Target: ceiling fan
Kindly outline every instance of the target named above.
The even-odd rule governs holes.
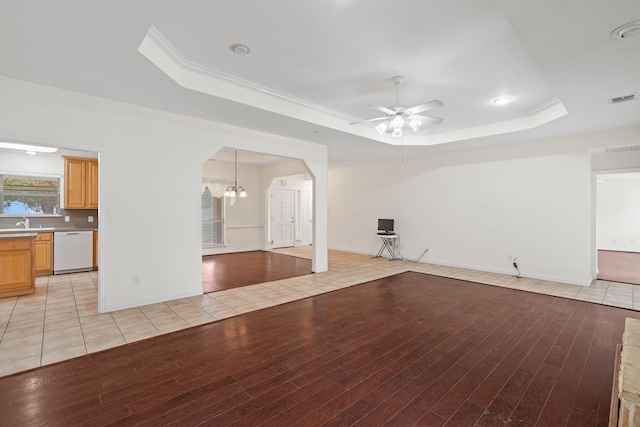
[[[443,118],[428,116],[418,114],[444,105],[440,100],[433,100],[423,104],[408,108],[400,104],[398,98],[398,88],[403,79],[400,75],[392,78],[392,80],[396,87],[396,101],[394,105],[388,107],[380,106],[371,106],[374,108],[386,114],[386,116],[376,118],[357,122],[349,123],[352,124],[381,122],[375,128],[381,134],[390,133],[395,137],[401,137],[403,127],[408,126],[416,133],[424,123],[429,124],[436,125],[443,122]]]

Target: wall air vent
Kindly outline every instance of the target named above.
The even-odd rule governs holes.
[[[612,104],[616,104],[631,101],[635,101],[637,97],[637,94],[631,94],[629,95],[628,95],[612,98],[609,99],[609,103]]]
[[[630,146],[614,147],[609,147],[605,149],[607,153],[616,153],[625,152],[636,151],[640,151],[640,145],[634,145]]]

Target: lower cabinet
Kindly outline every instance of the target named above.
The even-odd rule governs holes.
[[[36,254],[35,257],[35,272],[36,276],[41,276],[53,274],[53,233],[49,232],[45,232],[43,233],[38,233],[36,238],[35,249]]]
[[[0,239],[0,297],[21,295],[33,293],[35,290],[35,239],[32,237],[28,238],[6,238]]]

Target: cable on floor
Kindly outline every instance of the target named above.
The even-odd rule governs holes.
[[[401,259],[406,261],[413,262],[417,262],[428,252],[429,248],[427,247],[425,250],[418,258],[414,259],[410,259],[403,256],[400,250],[400,242],[401,238],[398,234],[398,239],[396,243],[396,251],[400,256]]]
[[[521,278],[521,274],[517,264],[517,262],[516,264],[517,258],[514,258],[513,261],[513,266],[517,272],[516,278]]]

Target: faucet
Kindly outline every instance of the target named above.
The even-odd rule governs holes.
[[[27,217],[23,217],[24,221],[20,221],[16,223],[16,226],[24,225],[25,229],[26,229],[30,228],[29,219]]]

